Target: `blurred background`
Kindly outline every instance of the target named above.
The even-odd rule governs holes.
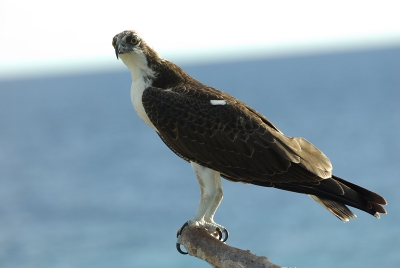
[[[225,197],[214,219],[230,231],[229,244],[270,258],[276,264],[293,267],[400,267],[400,201],[398,196],[400,149],[400,22],[396,1],[336,1],[329,3],[318,1],[248,1],[244,2],[210,1],[124,1],[104,3],[89,1],[2,1],[0,6],[0,267],[18,268],[43,267],[209,267],[206,263],[192,257],[180,255],[175,248],[176,230],[195,213],[199,199],[199,187],[190,165],[175,156],[137,116],[130,102],[130,73],[121,61],[117,60],[111,44],[114,35],[126,29],[134,29],[164,57],[176,63],[201,82],[227,92],[244,101],[265,115],[287,135],[304,137],[323,151],[332,161],[335,175],[383,195],[388,201],[388,213],[379,220],[353,208],[359,218],[344,224],[305,195],[223,181]]]

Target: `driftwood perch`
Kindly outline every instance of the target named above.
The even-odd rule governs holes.
[[[197,229],[197,227],[189,225],[183,230],[178,242],[185,247],[188,254],[201,259],[209,263],[213,268],[242,268],[246,267],[251,268],[284,268],[270,262],[268,258],[264,256],[258,256],[253,254],[248,250],[244,250],[229,246],[215,238],[207,231],[203,229]]]

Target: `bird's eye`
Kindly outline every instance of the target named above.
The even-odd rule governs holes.
[[[139,39],[137,37],[133,36],[132,37],[130,41],[131,44],[136,45],[139,43]]]

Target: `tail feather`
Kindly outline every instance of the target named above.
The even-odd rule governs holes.
[[[337,202],[327,199],[315,196],[316,195],[308,195],[312,198],[317,202],[324,207],[341,220],[346,222],[350,220],[351,218],[355,218],[357,217],[348,207],[341,203]]]
[[[387,210],[386,212],[385,208],[382,207],[382,205],[374,203],[370,203],[372,207],[372,209],[376,210],[379,213],[387,214]]]
[[[387,204],[386,200],[381,196],[373,192],[335,176],[332,176],[332,178],[324,179],[318,182],[286,183],[274,183],[273,187],[294,192],[307,194],[337,217],[343,221],[347,221],[357,216],[347,208],[346,205],[354,207],[370,214],[377,218],[380,218],[380,213],[387,214],[386,210],[381,206]],[[254,184],[264,186],[272,186],[270,185],[265,185],[261,182],[251,182]]]
[[[332,176],[332,180],[333,179],[344,184],[350,188],[360,193],[361,194],[368,200],[378,204],[385,205],[387,204],[387,201],[381,196],[364,188],[347,181],[336,176]]]

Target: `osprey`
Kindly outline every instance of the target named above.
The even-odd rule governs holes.
[[[131,98],[134,108],[142,120],[155,131],[166,145],[176,154],[191,164],[198,181],[201,192],[200,204],[194,217],[186,224],[193,224],[206,229],[224,242],[229,235],[224,227],[214,222],[213,217],[223,197],[223,193],[220,176],[232,182],[239,182],[280,189],[298,193],[307,194],[337,217],[343,221],[356,217],[346,205],[362,210],[378,218],[380,213],[387,213],[382,206],[387,204],[383,197],[366,189],[333,175],[330,161],[322,152],[303,138],[286,136],[271,122],[264,116],[249,106],[228,94],[203,84],[193,78],[173,63],[160,57],[135,31],[128,30],[115,35],[112,42],[117,58],[119,57],[129,69],[132,77]],[[180,234],[185,225],[177,233]]]

